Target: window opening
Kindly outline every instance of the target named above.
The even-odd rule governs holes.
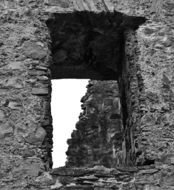
[[[66,156],[65,152],[67,151],[68,146],[67,141],[71,136],[72,131],[75,129],[75,125],[78,120],[79,115],[81,111],[81,101],[80,103],[81,98],[85,95],[86,91],[86,87],[88,83],[88,80],[65,79],[64,79],[62,80],[52,80],[52,95],[51,108],[53,120],[53,151],[52,155],[53,159],[53,168],[57,167],[64,166],[66,161]]]
[[[105,81],[103,80],[111,80],[118,81],[120,90],[120,96],[121,100],[124,124],[124,135],[129,137],[125,144],[126,152],[130,152],[131,147],[129,146],[131,137],[130,134],[130,129],[127,125],[127,102],[126,97],[127,85],[128,71],[124,68],[127,68],[124,56],[125,56],[125,32],[131,30],[135,30],[147,20],[143,17],[139,17],[129,16],[115,11],[111,13],[96,13],[85,11],[76,11],[72,13],[55,13],[50,16],[46,23],[50,32],[51,42],[50,46],[52,55],[51,75],[52,79],[88,79]],[[55,117],[53,112],[53,116],[54,136],[54,140],[53,161],[62,160],[60,156],[60,149],[55,147],[59,132],[55,132],[56,128],[64,129],[63,124],[71,119],[67,114],[69,110],[73,106],[68,105],[68,101],[75,102],[72,98],[74,92],[78,91],[71,85],[63,85],[64,88],[71,90],[68,92],[63,92],[59,89],[60,93],[62,93],[63,98],[59,98],[55,95],[56,99],[60,99],[60,103],[54,103],[54,86],[53,89],[53,94],[52,103],[56,106]],[[64,102],[63,107],[66,111],[64,120],[62,110],[58,114],[57,110],[62,102]],[[75,128],[75,124],[78,120],[79,111],[78,110],[75,122],[70,125]],[[55,118],[59,120],[63,118],[63,121],[58,124],[54,123]],[[58,166],[64,165],[66,155],[64,153],[64,160]],[[112,115],[111,119],[115,119],[119,115]],[[79,100],[85,93],[84,93],[77,99]],[[65,108],[65,102],[69,107]],[[67,140],[70,136],[69,134],[66,138]],[[59,141],[59,146],[63,147]],[[55,156],[56,152],[59,156]],[[54,162],[54,167],[57,166]],[[69,97],[65,98],[67,94]],[[52,113],[53,111],[53,105],[52,106]],[[127,155],[123,157],[127,158]]]

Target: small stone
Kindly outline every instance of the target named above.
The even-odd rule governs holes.
[[[29,135],[26,139],[27,142],[31,144],[36,144],[34,145],[42,144],[44,140],[46,135],[46,131],[41,127],[39,127],[36,131],[36,132]]]
[[[57,1],[55,0],[49,0],[49,3],[48,1],[49,5],[54,6],[59,6],[63,8],[67,8],[71,5],[70,4],[69,0],[66,1],[62,0]]]
[[[155,33],[155,30],[151,28],[145,28],[144,30],[144,34],[147,35],[151,35]]]
[[[83,176],[88,174],[88,175],[94,172],[88,169],[82,168],[73,168],[59,167],[61,168],[56,168],[52,170],[51,174],[53,175],[62,176],[71,176],[76,177]]]
[[[94,190],[94,187],[92,185],[88,185],[84,184],[86,185],[82,184],[84,185],[74,185],[76,186],[72,185],[70,187],[70,185],[65,187],[65,190]],[[101,190],[101,189],[100,188],[100,190]]]
[[[170,161],[171,159],[171,164],[174,165],[174,157],[171,157]]]
[[[36,43],[34,42],[27,42],[29,41],[25,42],[23,48],[24,52],[22,53],[24,53],[26,57],[34,59],[44,59],[42,58],[46,57],[47,53],[47,51],[42,47]]]
[[[42,174],[42,175],[36,178],[36,182],[42,185],[53,185],[54,183],[53,184],[53,179],[51,175],[50,176],[49,172],[45,172],[43,173]]]
[[[59,181],[58,178],[56,182],[55,185],[53,185],[51,186],[51,190],[54,190],[58,189],[63,186]]]
[[[32,150],[30,150],[27,149],[23,152],[23,156],[24,158],[31,157],[36,153]]]
[[[174,165],[174,154],[166,154],[168,155],[164,155],[161,159],[160,162],[161,162],[168,165]]]
[[[164,183],[163,181],[164,185],[167,185],[169,187],[170,186],[173,188],[169,190],[173,190],[174,184],[174,174],[172,174],[164,178]]]
[[[13,61],[15,62],[10,62],[7,67],[9,68],[7,69],[12,69],[13,70],[18,69],[22,69],[24,67],[24,63],[19,61]]]
[[[44,43],[40,42],[36,42],[36,44],[42,47],[44,47]]]
[[[22,105],[18,102],[14,101],[10,101],[8,105],[8,107],[15,110],[16,109],[22,108],[21,107]]]
[[[48,68],[43,66],[36,66],[36,68],[37,70],[46,71],[48,70]]]
[[[46,88],[41,88],[37,87],[39,88],[33,88],[32,90],[32,94],[35,95],[47,95],[49,92],[50,91]]]
[[[18,77],[12,77],[8,79],[4,82],[4,86],[7,87],[13,87],[19,89],[23,87],[22,82],[23,81],[19,81]]]
[[[0,139],[3,139],[12,135],[13,133],[13,128],[8,125],[0,125]]]
[[[30,176],[33,177],[38,177],[39,173],[42,171],[44,166],[41,164],[41,160],[37,158],[32,157],[30,158],[24,159],[26,160],[22,162],[19,168],[16,168],[16,171],[17,169],[20,173],[21,171],[22,168],[23,173],[30,177]]]
[[[99,179],[93,175],[89,175],[89,176],[80,177],[76,180],[79,181],[87,180],[88,182],[88,180],[91,181],[95,181]]]
[[[41,81],[48,81],[50,79],[46,76],[38,76],[37,79]]]
[[[41,127],[39,127],[36,132],[36,139],[37,137],[38,141],[43,142],[44,138],[45,140],[46,133],[45,129],[44,129]]]
[[[120,119],[121,117],[121,115],[116,113],[114,115],[113,113],[110,117],[110,119]]]
[[[4,44],[1,40],[0,43],[0,47],[4,45]]]
[[[0,121],[3,121],[5,117],[5,114],[3,110],[0,110]]]
[[[148,169],[146,170],[140,170],[140,173],[139,171],[138,175],[143,174],[152,174],[158,172],[158,169]]]

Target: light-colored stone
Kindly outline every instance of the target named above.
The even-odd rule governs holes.
[[[13,135],[13,129],[10,125],[0,124],[0,140],[2,140],[7,137],[9,137]]]
[[[63,186],[59,181],[58,179],[57,179],[55,184],[51,186],[51,190],[55,190],[61,188]]]
[[[49,92],[48,88],[41,88],[37,87],[39,88],[33,88],[32,90],[32,94],[35,95],[47,95]]]
[[[40,144],[41,145],[42,144],[44,139],[46,135],[46,131],[41,127],[40,127],[33,133],[32,133],[26,138],[27,142],[29,142],[31,144],[37,144],[35,145]]]
[[[42,59],[47,55],[47,51],[43,48],[45,47],[42,47],[39,45],[33,42],[25,42],[23,46],[23,51],[25,52],[23,52],[26,56],[28,58],[38,59]]]
[[[10,63],[9,63],[7,67],[9,69],[15,70],[16,68],[16,70],[21,69],[25,69],[24,65],[25,64],[19,61],[15,61]]]

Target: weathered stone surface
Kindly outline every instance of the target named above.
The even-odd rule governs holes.
[[[1,140],[7,137],[9,137],[13,135],[13,127],[8,124],[1,124],[0,127],[0,138]]]
[[[0,122],[2,122],[5,118],[5,114],[3,110],[0,110]]]
[[[30,134],[26,139],[27,142],[33,144],[38,144],[42,145],[42,144],[44,140],[46,135],[46,131],[41,127],[39,127],[35,132],[35,133]]]
[[[88,175],[94,172],[90,171],[92,170],[78,168],[74,169],[71,170],[71,168],[61,167],[62,168],[52,169],[54,170],[50,173],[53,175],[60,176],[58,175],[63,176],[71,176],[76,177],[83,176],[88,174]]]
[[[158,1],[114,0],[70,0],[66,1],[40,0],[35,1],[31,0],[24,1],[6,0],[0,0],[0,101],[0,190],[38,189],[47,190],[53,185],[52,177],[44,175],[45,170],[50,169],[51,165],[52,131],[50,107],[50,94],[51,90],[50,75],[51,53],[49,32],[45,22],[50,17],[50,13],[63,13],[86,10],[96,12],[117,10],[129,15],[147,17],[148,21],[135,32],[129,31],[125,34],[125,42],[124,65],[121,69],[122,75],[118,81],[121,100],[122,117],[124,132],[123,143],[119,150],[126,150],[117,155],[116,160],[122,159],[121,155],[126,155],[126,165],[139,165],[138,170],[125,171],[123,165],[121,170],[109,172],[104,170],[96,171],[95,176],[99,180],[92,183],[85,174],[78,185],[77,177],[70,176],[60,176],[62,184],[57,180],[62,189],[89,189],[108,190],[112,189],[133,190],[170,190],[174,190],[173,177],[173,141],[174,137],[173,102],[173,60],[174,56],[173,49],[173,0]],[[87,143],[86,138],[82,144],[90,144],[85,150],[90,150],[94,143],[90,141],[94,131],[101,131],[96,125],[87,126],[88,119],[84,119],[77,130],[73,134],[72,139],[90,136]],[[115,111],[107,118],[103,115],[102,126],[105,120],[111,120],[112,125],[105,125],[111,127],[104,136],[108,135],[107,141],[113,145],[113,132],[120,135],[120,129],[116,130],[114,126],[119,124],[115,121],[119,118],[120,112]],[[102,77],[94,72],[78,68],[74,71],[72,66],[68,71],[65,67],[66,74],[74,73],[73,78],[77,72],[83,73],[86,77],[90,75],[93,79]],[[83,102],[89,102],[88,109],[84,112],[88,118],[95,120],[92,116],[96,111],[90,104],[94,96],[84,98]],[[117,103],[110,104],[114,98],[108,97],[99,110],[111,111],[112,106],[119,107]],[[41,143],[35,144],[28,143],[25,138],[31,135]],[[60,61],[65,61],[66,53],[59,52],[57,56]],[[78,149],[77,141],[69,143]],[[91,94],[97,94],[98,88],[91,90]],[[113,153],[117,151],[109,146],[108,150]],[[36,135],[36,131],[41,127],[44,129]],[[90,160],[100,160],[99,156]],[[82,131],[85,127],[90,130]],[[107,152],[105,148],[105,154],[111,156]],[[106,143],[100,143],[105,147]],[[76,164],[76,158],[72,161]],[[77,51],[75,57],[79,56]],[[96,85],[101,83],[96,81]],[[110,96],[108,91],[106,96]],[[89,151],[89,155],[93,154]]]
[[[29,1],[25,2],[21,1],[0,1],[0,21],[1,25],[0,34],[0,98],[0,164],[1,171],[0,184],[0,190],[9,190],[13,189],[17,190],[22,189],[37,189],[37,184],[34,179],[43,173],[42,172],[48,169],[51,164],[51,155],[47,150],[47,146],[51,147],[53,142],[45,143],[46,133],[41,124],[45,117],[50,115],[50,110],[46,109],[45,104],[50,101],[50,78],[47,83],[41,79],[36,86],[37,77],[41,75],[47,77],[49,74],[49,58],[50,54],[47,45],[49,40],[47,28],[44,22],[40,18],[42,17],[38,7],[40,7],[42,3],[38,1],[34,2]],[[32,95],[32,89],[37,86],[47,89],[47,93],[42,94],[42,96]],[[32,132],[35,139],[35,145],[26,142],[27,138]],[[40,68],[44,64],[45,73],[31,72],[37,70],[36,67]],[[29,79],[34,82],[28,83]],[[49,189],[46,186],[45,189]],[[31,8],[31,3],[33,7]]]
[[[122,147],[123,141],[123,132],[122,117],[118,85],[116,81],[91,81],[88,86],[88,90],[86,95],[82,99],[83,104],[81,108],[85,111],[80,115],[80,121],[76,125],[77,130],[74,130],[71,136],[72,138],[68,140],[69,147],[67,153],[68,159],[66,164],[69,166],[86,166],[90,167],[98,164],[101,164],[107,167],[113,167],[120,164],[124,162],[124,147]],[[117,118],[112,118],[113,114],[117,114]]]
[[[129,167],[128,169],[124,168],[124,171],[120,172],[119,170],[115,169],[111,169],[100,166],[92,168],[87,169],[93,171],[93,175],[85,173],[86,168],[57,168],[56,170],[58,171],[69,170],[71,171],[71,175],[62,175],[62,180],[66,181],[68,183],[60,183],[59,178],[60,180],[60,172],[58,175],[54,174],[54,178],[58,180],[56,182],[54,186],[56,190],[56,184],[58,184],[57,188],[60,189],[95,189],[104,189],[108,190],[113,189],[118,189],[129,190],[127,189],[133,190],[137,189],[139,190],[144,189],[155,190],[159,190],[172,189],[173,187],[173,172],[169,170],[169,165],[161,165],[161,166],[160,170],[158,167],[152,166],[155,168],[153,169],[146,167],[138,167],[137,169]],[[85,172],[81,172],[82,176],[74,176],[72,171],[74,170],[75,172],[78,170],[83,171]],[[101,172],[109,174],[107,175],[99,175],[97,174]],[[71,177],[71,181],[69,181],[70,176]]]
[[[47,95],[49,92],[48,88],[39,87],[41,88],[37,87],[39,88],[33,88],[32,90],[32,94],[35,95]]]
[[[46,56],[47,52],[48,51],[44,50],[44,45],[43,43],[39,43],[38,41],[38,43],[30,42],[25,42],[22,48],[23,48],[24,52],[23,52],[25,56],[33,59],[40,59],[40,60],[44,58]]]

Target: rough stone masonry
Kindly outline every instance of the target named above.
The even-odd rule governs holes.
[[[0,117],[0,190],[45,190],[52,189],[109,190],[113,189],[128,190],[174,190],[174,185],[174,94],[174,76],[173,72],[174,48],[173,28],[174,2],[170,0],[137,1],[133,0],[53,0],[0,0]],[[132,16],[147,18],[146,22],[135,29],[128,27],[123,32],[124,45],[121,52],[121,65],[116,69],[111,60],[101,67],[100,53],[105,51],[98,45],[104,39],[110,40],[108,33],[101,27],[92,28],[92,39],[86,41],[91,43],[86,45],[87,51],[73,52],[71,44],[67,45],[65,40],[59,44],[58,40],[54,45],[52,34],[48,24],[56,14],[65,16],[78,11],[97,13],[106,12],[113,12],[113,10]],[[51,170],[52,164],[51,152],[52,148],[52,122],[50,106],[51,96],[51,80],[54,75],[53,68],[55,67],[62,69],[57,78],[82,78],[81,71],[85,74],[84,78],[96,79],[89,82],[87,93],[83,99],[83,112],[70,140],[68,140],[69,148],[67,152],[68,158],[66,167]],[[81,42],[85,42],[86,29],[82,31],[76,24],[78,30],[82,35],[79,42],[75,41],[75,50]],[[120,60],[119,55],[109,57],[105,54],[104,59]],[[110,53],[112,49],[109,44],[114,44],[110,42],[105,44]],[[78,64],[73,67],[74,74],[69,66],[71,63]],[[74,35],[68,42],[73,42],[78,35]],[[59,65],[66,62],[67,68]],[[84,55],[87,62],[81,59]],[[58,29],[59,34],[64,30]],[[114,41],[116,36],[111,36]]]

